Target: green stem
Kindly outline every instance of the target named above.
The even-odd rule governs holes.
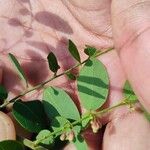
[[[118,104],[113,106],[109,108],[104,109],[98,112],[95,112],[96,115],[101,115],[109,112],[118,107],[125,105],[130,105],[124,101],[123,101],[119,103]]]
[[[103,51],[101,51],[97,53],[96,54],[94,57],[97,57],[108,52],[113,50],[114,48],[115,47],[110,47],[112,48],[109,48]]]
[[[88,117],[90,121],[91,120],[94,118],[91,116],[95,115],[93,116],[97,116],[101,115],[100,116],[113,110],[116,108],[120,107],[121,106],[130,105],[131,103],[133,104],[138,103],[134,101],[129,103],[125,101],[127,100],[125,98],[124,100],[117,104],[109,108],[104,109],[97,112],[93,112],[89,113],[89,115],[83,117],[79,120],[73,122],[71,125],[73,127],[79,124],[84,120],[88,119]],[[50,135],[43,137],[43,139],[38,140],[34,141],[35,146],[38,146],[39,143],[48,138],[57,134],[58,135],[59,133],[59,135],[63,133],[63,131],[64,133],[66,128],[64,127],[66,126],[62,127],[55,131],[51,133],[50,134]]]
[[[32,140],[24,139],[23,142],[23,144],[29,148],[34,150],[35,149],[35,145],[34,142],[30,141]]]
[[[23,96],[33,91],[41,88],[48,83],[55,79],[64,75],[68,73],[72,70],[80,66],[85,63],[89,60],[89,58],[87,59],[82,62],[75,65],[62,73],[61,73],[57,75],[55,75],[51,78],[33,87],[27,90],[16,96],[8,101],[5,101],[1,106],[0,104],[0,109],[4,108],[5,107],[9,104],[14,102]],[[95,58],[110,51],[114,49],[115,48],[110,48],[108,49],[107,49],[104,51],[98,53],[94,56]]]
[[[109,108],[104,109],[97,112],[91,112],[87,115],[83,117],[79,120],[75,121],[71,124],[71,127],[73,127],[81,123],[83,123],[81,122],[87,119],[92,120],[93,118],[93,116],[98,116],[96,117],[100,116],[104,115],[104,114],[112,111],[116,108],[121,107],[119,106],[124,106],[132,104],[136,104],[138,102],[136,101],[131,101],[129,102],[125,99],[123,100],[119,103]],[[51,133],[47,136],[46,136],[39,140],[33,141],[27,140],[29,139],[24,139],[23,144],[24,142],[24,145],[34,150],[35,148],[39,146],[39,145],[42,141],[47,139],[48,138],[53,136],[54,137],[59,134],[60,136],[64,131],[65,133],[66,128],[66,124],[62,127],[61,127],[57,130]]]

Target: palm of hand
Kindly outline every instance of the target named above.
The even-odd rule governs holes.
[[[1,0],[1,18],[0,25],[3,29],[0,36],[2,61],[4,62],[4,75],[3,79],[4,83],[13,96],[24,89],[16,75],[10,68],[12,67],[9,62],[7,56],[8,53],[12,53],[17,56],[26,72],[28,78],[31,85],[35,85],[47,79],[50,75],[46,61],[47,54],[51,51],[55,53],[63,70],[67,69],[75,63],[67,51],[67,38],[72,39],[78,45],[83,60],[85,57],[82,51],[85,44],[91,45],[100,48],[105,48],[112,47],[113,43],[112,37],[110,11],[111,4],[110,0],[100,0],[102,1],[95,0],[92,4],[89,0],[86,4],[79,1],[68,1],[64,0],[55,2],[46,0],[33,1],[25,0],[14,0],[10,1],[6,0],[6,5]],[[108,149],[116,150],[116,143],[118,147],[126,142],[127,149],[137,149],[135,148],[144,149],[149,145],[137,145],[138,141],[144,140],[137,135],[140,128],[145,128],[142,133],[145,139],[149,138],[148,132],[149,132],[148,124],[144,119],[141,114],[137,113],[123,117],[126,112],[126,108],[121,108],[110,115],[103,120],[106,123],[110,121],[106,128],[103,140],[103,148],[107,150]],[[122,99],[122,87],[126,79],[119,60],[117,53],[114,51],[100,57],[100,59],[106,66],[110,76],[110,94],[106,105],[110,106]],[[75,99],[77,99],[76,85],[72,82],[68,82],[65,77],[60,77],[62,78],[57,80],[50,84],[52,84],[65,88],[72,94]],[[100,149],[100,143],[99,134],[91,137],[91,133],[88,133],[90,138],[88,138],[94,148],[92,149]],[[31,95],[32,99],[35,98],[40,97],[40,93],[36,92]],[[131,122],[133,118],[137,125],[136,129]],[[129,139],[131,140],[131,138],[137,139],[130,144]],[[132,129],[133,134],[126,136]]]

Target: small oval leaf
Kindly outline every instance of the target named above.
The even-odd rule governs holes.
[[[52,126],[53,131],[57,131],[60,130],[61,127],[68,126],[68,128],[70,123],[66,118],[59,116],[58,116],[54,118],[51,123],[51,128]],[[57,136],[61,134],[61,133],[61,132],[56,135]],[[66,129],[68,129],[67,127]]]
[[[138,99],[133,90],[132,89],[131,85],[130,85],[129,81],[126,81],[124,85],[123,91],[124,95],[128,102],[129,101],[136,101],[134,102],[139,101],[136,99]]]
[[[0,100],[4,100],[8,97],[8,93],[5,87],[1,85],[0,86]]]
[[[41,146],[37,146],[39,147],[34,148],[34,150],[50,150],[46,148]]]
[[[31,132],[38,132],[43,129],[46,128],[47,123],[46,120],[46,114],[45,114],[43,106],[41,102],[37,100],[33,101],[26,102],[18,101],[17,101],[14,103],[12,112],[14,117],[18,122],[20,125],[26,129]]]
[[[9,57],[12,62],[14,65],[20,77],[24,82],[25,80],[26,86],[28,86],[27,79],[23,70],[15,56],[13,54],[9,53]]]
[[[72,143],[76,146],[77,150],[88,150],[88,145],[87,144],[81,135],[80,135],[76,136],[76,137],[73,141]]]
[[[52,119],[56,117],[56,116],[60,116],[60,115],[68,119],[71,119],[76,120],[80,119],[80,115],[78,110],[72,99],[70,97],[65,91],[59,88],[56,88],[50,87],[46,89],[45,88],[43,95],[43,102],[45,110],[49,118]]]
[[[5,141],[1,141],[0,144],[0,150],[24,150],[24,148],[22,144],[20,142],[12,140],[7,140]]]
[[[84,128],[88,127],[89,123],[92,119],[93,118],[90,114],[89,116],[89,113],[86,113],[82,115],[82,118],[84,118],[82,121],[82,127]]]
[[[76,80],[76,77],[73,73],[69,72],[65,74],[68,76],[67,77],[71,80]]]
[[[37,136],[36,135],[36,140],[41,140],[40,145],[46,148],[50,148],[52,143],[54,142],[54,140],[53,136],[52,136],[50,131],[48,130],[41,130]]]
[[[82,105],[88,110],[95,110],[101,107],[105,102],[107,98],[109,90],[109,79],[107,71],[104,65],[98,60],[93,58],[94,59],[89,59],[81,70],[77,79],[77,83],[79,95]]]
[[[35,143],[30,140],[29,140],[25,138],[23,141],[23,144],[27,147],[31,149],[35,150]]]
[[[47,57],[47,58],[49,65],[50,70],[55,73],[59,70],[57,69],[60,69],[60,65],[59,67],[58,62],[56,56],[55,57],[54,53],[50,52],[48,56]]]
[[[72,56],[79,62],[81,62],[80,56],[77,48],[75,44],[70,40],[69,39],[69,43],[68,48]]]
[[[76,125],[72,128],[71,123],[70,121],[63,117],[59,116],[58,116],[54,118],[51,123],[51,128],[52,126],[53,131],[57,131],[64,127],[65,127],[65,132],[72,130],[74,131],[75,135],[79,134],[81,130],[81,128],[80,124]],[[56,136],[60,135],[61,133],[60,131]]]
[[[86,54],[91,57],[92,56],[96,53],[96,48],[89,46],[87,46],[84,50],[85,54]]]

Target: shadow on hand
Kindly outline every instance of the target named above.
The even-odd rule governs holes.
[[[26,40],[26,44],[30,45],[32,47],[29,49],[21,49],[26,52],[27,56],[23,61],[21,59],[21,65],[23,68],[30,84],[34,86],[44,81],[50,76],[50,72],[49,70],[47,61],[45,57],[45,53],[48,56],[49,52],[53,52],[56,56],[58,60],[61,65],[62,70],[66,70],[75,64],[75,61],[71,56],[68,50],[67,46],[68,40],[63,37],[59,40],[58,38],[58,42],[55,48],[49,44],[49,42],[42,41],[37,41],[36,39],[32,39],[32,41],[30,37],[34,34],[34,27],[32,30],[32,24],[33,22],[37,22],[42,25],[44,25],[57,31],[69,34],[73,34],[73,31],[69,23],[57,15],[53,13],[46,11],[42,11],[38,12],[34,15],[30,9],[26,9],[26,7],[21,8],[23,9],[19,9],[18,13],[20,14],[22,18],[18,18],[15,16],[12,18],[8,18],[8,24],[13,27],[22,27],[23,31],[24,31],[24,35],[23,35],[27,41]],[[78,99],[76,94],[75,89],[74,81],[72,81],[64,80],[64,82],[59,84],[58,86],[62,88],[67,89],[71,95],[72,96],[76,99]],[[26,16],[29,15],[29,17],[32,17],[32,21],[29,28],[25,27],[24,24],[21,20],[23,20],[25,15]],[[18,2],[23,3],[30,3],[30,1],[28,0],[17,0]],[[17,42],[17,43],[10,48],[12,49],[19,43]],[[75,100],[76,105],[78,102]],[[19,42],[22,42],[21,39]],[[72,85],[69,83],[73,83]],[[13,88],[13,84],[11,87]]]
[[[2,83],[6,88],[8,92],[14,92],[12,93],[17,94],[21,92],[19,90],[15,88],[18,84],[19,85],[22,87],[20,88],[23,88],[23,84],[22,86],[21,81],[18,77],[18,76],[15,71],[11,69],[6,66],[4,66],[3,69],[3,78]]]
[[[19,0],[20,2],[25,3],[29,3],[31,1],[29,0]]]
[[[44,60],[42,56],[37,52],[35,52],[31,50],[26,50],[26,54],[28,54],[29,58],[28,56],[29,60],[25,61],[27,62],[22,63],[22,66],[26,74],[27,78],[27,79],[31,85],[35,86],[36,85],[42,82],[46,79],[49,74],[48,72],[49,72],[46,62],[46,60]]]
[[[59,62],[60,64],[61,62],[61,68],[64,70],[68,69],[72,66],[75,65],[75,61],[74,60],[71,56],[68,49],[67,44],[68,44],[68,40],[65,38],[61,38],[58,42],[56,48],[55,48],[51,45],[46,42],[40,41],[35,41],[37,40],[33,41],[29,40],[30,41],[26,41],[27,44],[37,49],[37,51],[41,51],[47,55],[51,52],[52,52],[56,55],[57,59]],[[46,59],[45,60],[46,62]]]
[[[40,11],[42,12],[38,12],[35,16],[36,17],[34,17],[36,21],[44,25],[54,29],[58,31],[60,31],[64,33],[72,34],[73,32],[72,28],[70,26],[67,21],[64,20],[60,17],[53,13],[46,11]]]

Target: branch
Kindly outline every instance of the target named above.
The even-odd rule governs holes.
[[[66,74],[72,70],[86,63],[89,59],[88,57],[87,59],[80,63],[78,63],[72,67],[62,73],[61,73],[57,75],[55,74],[54,76],[47,80],[27,90],[16,96],[8,101],[5,101],[1,106],[0,104],[0,109],[1,109],[7,106],[7,105],[16,101],[23,96],[33,91],[41,88],[45,85],[53,80],[62,76]],[[114,49],[115,48],[111,48],[107,49],[101,52],[101,51],[99,52],[94,56],[95,58],[110,51]]]

